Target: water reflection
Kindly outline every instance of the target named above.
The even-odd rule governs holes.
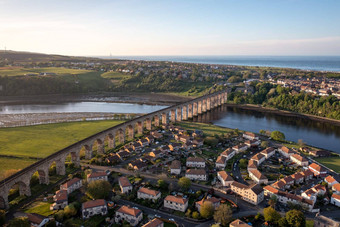
[[[301,117],[285,116],[272,113],[268,113],[251,110],[248,110],[235,107],[228,107],[224,105],[200,116],[194,118],[193,121],[208,123],[212,123],[216,125],[244,130],[258,132],[262,129],[271,131],[278,130],[284,132],[287,139],[297,142],[300,139],[311,145],[322,148],[331,150],[340,153],[340,127],[331,123],[312,120],[307,117]]]

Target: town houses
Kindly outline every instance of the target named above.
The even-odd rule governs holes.
[[[251,132],[246,132],[244,133],[243,134],[243,138],[247,139],[248,140],[257,140],[260,138],[253,133]]]
[[[187,169],[185,175],[185,176],[191,180],[206,181],[207,179],[207,174],[205,170],[203,169]]]
[[[191,157],[187,158],[186,162],[186,166],[188,167],[199,168],[205,168],[205,160],[203,158],[199,157]]]
[[[283,156],[286,158],[291,158],[289,157],[295,153],[290,149],[284,146],[282,146],[278,148],[278,152]]]
[[[256,184],[248,186],[238,182],[234,181],[231,185],[231,190],[235,193],[241,196],[243,200],[244,200],[252,204],[256,205],[262,202],[264,198],[264,193],[263,189],[260,185]]]
[[[175,160],[173,161],[172,162],[170,168],[170,172],[171,174],[180,175],[181,171],[181,162],[179,160]]]
[[[255,181],[256,183],[261,184],[267,184],[268,182],[267,176],[266,178],[261,172],[256,169],[253,170],[249,170],[249,177]]]

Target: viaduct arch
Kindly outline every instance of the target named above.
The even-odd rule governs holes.
[[[33,174],[37,171],[39,172],[39,184],[49,184],[49,176],[48,174],[49,168],[54,161],[56,164],[56,173],[59,175],[65,175],[65,160],[68,155],[71,155],[71,159],[75,166],[80,166],[80,153],[81,149],[85,149],[85,159],[92,159],[94,143],[96,144],[97,152],[100,153],[105,153],[105,148],[104,143],[107,139],[109,149],[116,147],[116,137],[119,143],[124,143],[128,139],[133,139],[135,136],[135,132],[141,134],[144,128],[151,131],[152,124],[157,127],[161,124],[166,125],[171,121],[172,122],[186,120],[193,117],[208,111],[221,105],[227,101],[227,89],[210,94],[205,95],[180,104],[176,105],[144,115],[120,124],[86,138],[44,158],[1,181],[0,182],[0,209],[9,207],[8,195],[11,188],[16,184],[19,186],[19,191],[20,195],[31,196],[30,181]]]

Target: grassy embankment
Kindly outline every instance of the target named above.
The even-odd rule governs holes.
[[[16,170],[21,169],[33,163],[38,159],[43,158],[53,153],[78,141],[96,133],[123,122],[124,121],[111,120],[106,121],[90,121],[66,123],[49,124],[43,125],[21,127],[9,128],[4,128],[0,129],[0,154],[2,157],[0,157],[0,178],[2,179],[7,174],[9,170]],[[9,157],[4,157],[5,156],[11,156]]]
[[[334,170],[335,172],[340,173],[340,157],[326,157],[324,158],[315,158],[315,160],[328,167],[329,168]]]
[[[180,122],[177,122],[176,124],[188,130],[193,130],[197,129],[198,130],[202,130],[206,136],[210,136],[219,135],[227,133],[231,133],[234,132],[234,129],[227,128],[214,125],[210,124],[201,123],[193,122],[184,121]]]

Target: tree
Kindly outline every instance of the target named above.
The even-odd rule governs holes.
[[[46,225],[45,223],[45,227],[56,227],[57,225],[56,226],[56,221],[54,220],[50,220]]]
[[[298,139],[298,145],[301,146],[305,146],[305,144],[303,140],[302,139]]]
[[[288,223],[290,226],[299,227],[305,227],[306,225],[306,219],[303,213],[299,210],[291,210],[286,213],[286,219]]]
[[[246,169],[248,164],[248,160],[246,159],[240,159],[239,163],[240,161],[240,164],[239,165],[241,169]]]
[[[167,184],[164,180],[160,179],[157,181],[157,183],[159,188],[166,189],[168,185]]]
[[[200,213],[203,218],[209,218],[213,215],[214,211],[214,208],[212,203],[208,201],[204,201],[202,205],[201,204]]]
[[[191,180],[190,179],[186,177],[183,177],[179,179],[178,184],[181,188],[185,190],[189,188],[190,188],[191,184]]]
[[[263,213],[264,213],[264,217],[265,221],[273,223],[277,223],[280,219],[281,217],[279,213],[273,208],[271,207],[266,207],[268,208],[264,208]]]
[[[64,215],[68,218],[75,216],[77,214],[77,210],[74,204],[70,204],[64,208]]]
[[[6,218],[6,214],[5,216],[6,212],[4,210],[0,210],[0,226],[3,226],[5,224]]]
[[[195,210],[192,214],[192,218],[197,219],[201,218],[200,217],[200,214],[196,211]]]
[[[263,148],[267,148],[269,145],[268,141],[262,141],[261,144],[262,149]]]
[[[231,220],[232,216],[232,212],[231,207],[225,204],[221,204],[217,209],[214,214],[214,219],[217,223],[221,223],[222,226],[227,226],[227,225]]]
[[[262,129],[259,131],[260,134],[265,135],[266,133],[266,131]]]
[[[19,217],[15,218],[9,221],[9,225],[7,226],[12,227],[29,227],[31,226],[29,221],[27,217]]]
[[[185,214],[186,216],[186,217],[190,218],[191,216],[191,211],[192,210],[188,209]]]
[[[281,227],[289,227],[289,225],[286,218],[284,217],[283,217],[278,221],[278,225]]]
[[[109,182],[102,180],[98,180],[94,181],[91,181],[93,182],[89,183],[87,191],[88,196],[89,196],[94,199],[105,199],[109,194],[112,188],[111,184]]]
[[[278,131],[273,131],[271,134],[272,139],[281,141],[285,140],[285,136],[282,132]]]
[[[274,208],[275,208],[275,204],[277,203],[277,196],[276,195],[272,195],[268,202],[271,207]]]

